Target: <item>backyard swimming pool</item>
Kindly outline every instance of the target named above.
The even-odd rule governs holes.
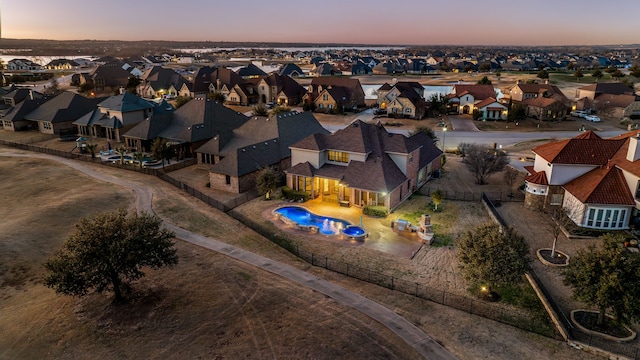
[[[304,207],[294,206],[285,206],[274,210],[274,213],[281,217],[285,218],[299,226],[308,227],[315,227],[319,233],[327,235],[333,235],[340,234],[342,230],[352,225],[347,221],[337,218],[322,216],[312,213]]]

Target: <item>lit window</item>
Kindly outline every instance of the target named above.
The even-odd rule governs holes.
[[[328,150],[328,160],[331,161],[337,162],[348,163],[349,161],[349,154],[345,152],[334,151],[330,150],[329,152]]]

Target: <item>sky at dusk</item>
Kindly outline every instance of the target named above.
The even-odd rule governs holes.
[[[640,0],[620,0],[609,3],[600,3],[556,0],[518,1],[495,0],[489,3],[468,0],[446,1],[426,1],[422,0],[396,1],[369,0],[365,2],[340,0],[308,1],[295,2],[280,0],[259,1],[253,0],[219,2],[215,0],[96,1],[62,0],[5,0],[1,2],[2,38],[70,40],[90,39],[99,40],[137,40],[224,41],[385,44],[404,45],[604,45],[640,43]]]

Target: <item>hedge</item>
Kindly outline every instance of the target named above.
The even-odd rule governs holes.
[[[283,187],[282,188],[282,193],[284,198],[289,200],[306,202],[307,201],[309,197],[307,193],[302,191],[297,191],[290,188],[286,186],[285,186]]]
[[[387,208],[383,206],[365,206],[363,209],[363,214],[370,216],[379,217],[386,217],[388,214]]]

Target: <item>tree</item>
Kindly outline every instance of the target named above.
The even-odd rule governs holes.
[[[623,246],[624,236],[608,234],[601,237],[600,246],[591,245],[585,249],[578,250],[577,255],[573,257],[564,273],[564,282],[573,288],[573,294],[575,298],[589,305],[597,307],[599,311],[598,324],[603,325],[606,319],[605,312],[610,309],[616,322],[627,324],[640,320],[640,308],[637,304],[637,295],[640,291],[640,255],[628,252]]]
[[[130,76],[128,79],[126,87],[125,85],[125,90],[135,95],[137,95],[137,87],[140,85],[141,81],[137,76]]]
[[[155,159],[161,159],[163,162],[163,169],[164,167],[164,161],[167,160],[167,163],[170,163],[170,159],[175,156],[176,152],[174,146],[170,145],[167,139],[161,138],[156,138],[152,143],[151,148],[151,152]]]
[[[501,76],[502,75],[500,71],[496,71],[495,74],[496,78],[497,76],[498,81],[500,80]]]
[[[505,183],[509,186],[509,196],[513,196],[513,186],[521,173],[518,170],[511,166],[506,166],[503,175],[503,179]]]
[[[90,153],[91,155],[91,159],[95,159],[96,157],[96,150],[98,145],[96,144],[86,144],[85,147]]]
[[[629,68],[629,71],[630,75],[636,78],[640,78],[640,67],[638,64],[634,64],[633,66]]]
[[[466,151],[464,162],[469,170],[474,174],[477,184],[482,185],[487,184],[487,179],[491,174],[502,171],[509,162],[507,155],[503,151],[486,147],[478,144],[470,144]]]
[[[115,149],[115,153],[119,155],[120,157],[120,163],[121,165],[124,164],[124,158],[126,155],[128,151],[127,147],[121,146]]]
[[[102,213],[90,218],[83,218],[76,226],[76,230],[64,243],[62,247],[44,265],[47,272],[43,282],[58,293],[75,296],[84,296],[93,292],[113,291],[115,303],[121,301],[125,292],[130,292],[131,282],[144,276],[143,267],[150,267],[154,269],[177,264],[178,260],[173,244],[174,233],[162,227],[162,221],[156,216],[144,212],[139,214],[134,211],[130,213],[124,208],[111,212]]]
[[[62,91],[59,89],[59,85],[57,80],[56,77],[52,77],[49,83],[49,86],[46,88],[45,93],[49,95],[56,95],[60,93]]]
[[[615,66],[611,65],[604,70],[604,71],[610,74],[616,71],[618,69]]]
[[[457,152],[461,157],[464,162],[465,157],[469,148],[472,144],[468,143],[459,143],[457,148]]]
[[[444,199],[444,192],[441,190],[439,189],[432,192],[431,192],[430,196],[434,204],[434,210],[436,211],[438,210],[438,206],[441,204]]]
[[[567,64],[566,68],[567,70],[571,70],[575,69],[575,65],[574,63],[571,63]]]
[[[79,92],[89,92],[95,88],[93,82],[89,81],[84,83],[79,86]]]
[[[145,157],[145,154],[137,151],[133,153],[133,159],[135,159],[138,163],[139,167],[142,168],[143,166],[143,161]]]
[[[617,80],[625,76],[624,75],[619,69],[617,69],[611,73],[610,74],[612,78]]]
[[[252,112],[253,116],[268,116],[268,110],[266,106],[264,104],[260,103],[254,106]]]
[[[577,69],[573,74],[574,78],[575,76],[577,81],[578,80],[584,76],[582,71],[581,69]]]
[[[271,193],[275,190],[278,183],[280,179],[279,173],[274,169],[270,167],[267,167],[260,170],[257,176],[256,185],[257,190],[261,193],[265,195],[265,199],[270,199]]]
[[[440,93],[436,93],[431,95],[427,101],[429,106],[428,107],[430,111],[432,116],[437,117],[448,112],[448,108],[450,101],[444,94]]]
[[[478,80],[477,84],[485,85],[489,85],[492,84],[492,83],[487,76],[483,76],[480,80]]]
[[[218,91],[214,91],[210,93],[209,93],[207,97],[210,99],[222,104],[226,101],[226,97],[222,92]]]
[[[487,285],[514,284],[521,281],[523,276],[530,268],[530,261],[528,245],[523,237],[518,234],[511,228],[503,228],[496,224],[488,224],[466,232],[457,243],[457,257],[460,262],[460,266],[466,279],[480,285]]]
[[[483,72],[487,72],[491,70],[491,64],[487,62],[483,62],[485,63],[480,64],[478,68],[479,71]]]
[[[438,145],[438,139],[433,129],[427,126],[421,125],[414,127],[414,130],[409,132],[409,136],[412,136],[418,133],[424,133],[430,138],[433,140],[434,145]]]
[[[289,107],[281,105],[277,105],[271,110],[271,114],[273,115],[277,115],[283,113],[289,112],[292,110]]]
[[[178,96],[174,101],[174,102],[176,109],[179,108],[191,100],[193,98],[186,96]]]
[[[482,114],[479,109],[475,108],[474,108],[472,112],[472,116],[473,120],[479,120],[481,118]]]
[[[546,70],[543,69],[538,72],[537,77],[541,79],[549,79],[549,74],[547,70]]]
[[[561,233],[563,228],[570,224],[572,221],[569,216],[571,213],[568,208],[564,208],[560,206],[553,206],[547,212],[551,219],[552,220],[548,223],[548,227],[553,237],[553,239],[550,257],[555,259],[556,255],[556,249],[557,241]]]
[[[597,83],[604,75],[600,68],[595,68],[591,75],[591,76],[595,78]]]
[[[519,122],[518,121],[526,119],[526,108],[524,105],[518,104],[512,104],[508,112],[507,119],[507,121]]]

